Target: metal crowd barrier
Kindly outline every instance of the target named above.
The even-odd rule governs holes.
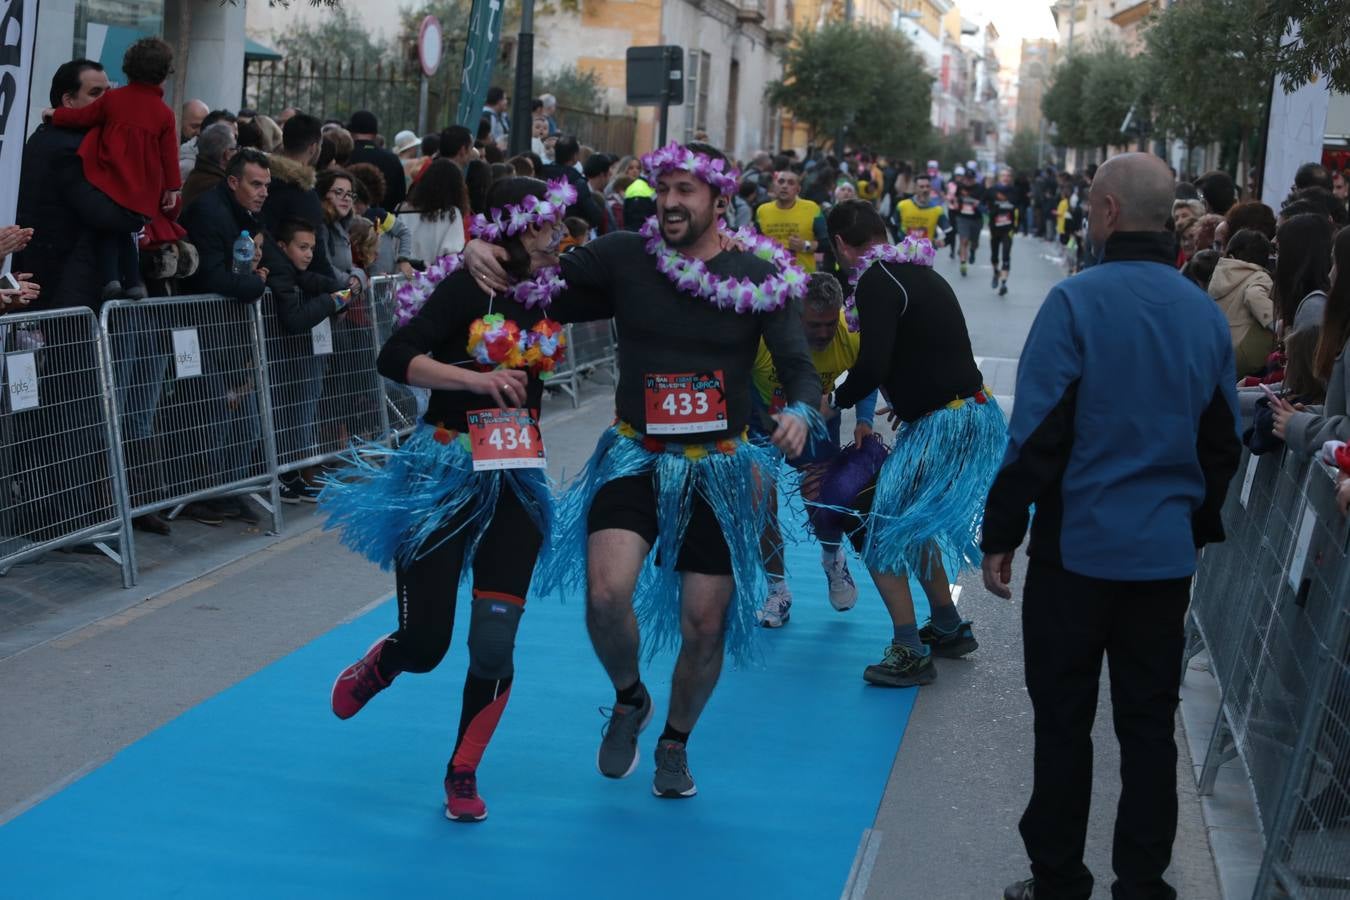
[[[1229,540],[1204,550],[1188,617],[1188,657],[1204,648],[1221,692],[1221,711],[1200,769],[1200,793],[1211,793],[1220,766],[1239,758],[1247,769],[1266,846],[1256,896],[1331,897],[1350,891],[1350,629],[1350,528],[1335,506],[1335,480],[1321,464],[1292,454],[1247,455],[1225,501],[1224,520]]]
[[[551,387],[559,389],[567,393],[575,409],[578,405],[581,380],[603,372],[612,384],[617,384],[618,374],[615,327],[611,320],[566,325],[565,329],[568,345],[567,356],[560,370],[556,371],[547,383]]]
[[[119,464],[110,397],[108,364],[97,321],[89,309],[6,314],[0,318],[0,352],[3,356],[3,371],[0,375],[0,575],[15,565],[63,548],[91,544],[120,566],[124,588],[133,586],[135,575],[123,471]]]
[[[280,527],[275,494],[275,448],[266,369],[262,364],[257,306],[214,294],[110,301],[102,307],[103,335],[111,357],[115,424],[129,492],[129,516],[133,518],[163,510],[177,512],[189,503],[229,495],[250,494],[272,515],[274,528]]]
[[[410,387],[388,379],[382,379],[385,397],[385,412],[389,427],[394,434],[401,438],[411,433],[425,409],[429,391]],[[375,332],[377,346],[381,347],[397,327],[395,320],[395,292],[404,279],[396,274],[371,278],[372,319]]]
[[[5,364],[0,390],[0,576],[15,564],[67,546],[93,544],[122,566],[125,586],[135,584],[137,565],[130,520],[162,510],[177,512],[191,502],[246,493],[271,515],[273,531],[282,528],[279,477],[333,462],[357,439],[374,443],[394,442],[411,432],[425,407],[426,393],[381,378],[375,368],[379,349],[394,329],[394,296],[400,277],[373,278],[371,291],[343,314],[303,334],[286,333],[269,292],[257,303],[243,303],[214,294],[106,302],[98,319],[88,309],[0,316],[0,348]],[[568,326],[569,362],[551,383],[569,393],[576,407],[580,381],[601,371],[618,380],[612,324],[604,322]]]
[[[258,305],[265,342],[262,353],[271,395],[271,428],[275,444],[275,475],[294,473],[331,463],[355,441],[376,442],[385,440],[390,431],[383,381],[375,369],[381,342],[376,331],[370,297],[355,298],[342,317],[330,317],[305,333],[289,333],[278,317],[273,296],[268,291]]]

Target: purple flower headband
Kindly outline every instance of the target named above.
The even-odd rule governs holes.
[[[494,243],[523,232],[529,227],[544,224],[555,224],[564,218],[566,208],[577,201],[577,190],[563,178],[548,182],[548,188],[545,199],[530,194],[519,204],[509,204],[503,209],[492,208],[490,217],[482,214],[475,215],[470,223],[470,232],[473,237]]]
[[[715,159],[704,154],[695,152],[675,141],[666,146],[642,157],[644,177],[653,188],[662,174],[674,171],[686,171],[717,189],[721,195],[735,195],[739,185],[739,172],[723,159]]]

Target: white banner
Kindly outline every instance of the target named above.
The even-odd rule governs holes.
[[[1321,162],[1322,152],[1330,93],[1325,79],[1319,77],[1290,93],[1285,92],[1277,75],[1271,100],[1269,126],[1267,131],[1261,201],[1277,211],[1292,189],[1295,173],[1300,165],[1310,162]],[[1283,40],[1286,45],[1297,38],[1297,25],[1293,25]]]
[[[15,217],[23,148],[28,131],[29,88],[37,26],[37,0],[7,0],[4,11],[0,18],[0,225],[13,224]],[[3,270],[9,271],[9,263],[6,259]]]

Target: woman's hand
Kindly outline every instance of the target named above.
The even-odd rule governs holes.
[[[181,197],[181,191],[175,190],[165,191],[161,200],[161,210],[166,213],[171,212]]]
[[[0,229],[0,258],[22,250],[29,244],[33,235],[33,228],[21,228],[16,225],[10,225]]]
[[[522,408],[526,400],[526,386],[529,378],[524,371],[513,369],[502,369],[483,373],[473,373],[473,378],[468,387],[471,392],[491,397],[500,408]]]
[[[402,274],[405,279],[412,280],[415,274],[415,270],[411,263],[404,259],[397,264],[398,271]]]
[[[1294,414],[1305,409],[1304,404],[1290,404],[1285,398],[1276,396],[1269,399],[1269,405],[1273,414],[1273,434],[1282,441],[1286,440],[1286,435],[1288,424]]]
[[[508,276],[500,264],[510,257],[505,248],[473,238],[466,246],[464,252],[465,266],[481,289],[491,294],[504,293],[509,287]]]
[[[20,289],[16,291],[6,290],[0,292],[0,310],[18,308],[27,306],[40,296],[40,286],[35,282],[28,280],[34,277],[29,273],[14,273],[14,278],[20,284]]]

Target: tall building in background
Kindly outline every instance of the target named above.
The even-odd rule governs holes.
[[[1017,75],[1018,87],[1016,110],[1016,130],[1024,130],[1039,134],[1042,125],[1041,114],[1041,103],[1057,60],[1058,45],[1051,39],[1022,40],[1020,61]]]
[[[614,111],[625,107],[626,53],[629,46],[678,45],[685,50],[685,103],[669,112],[668,134],[671,139],[690,140],[700,134],[735,157],[744,157],[773,143],[775,120],[763,101],[764,89],[782,71],[776,52],[790,38],[791,0],[586,0],[577,11],[556,10],[538,17],[535,28],[535,71],[547,71],[570,65],[596,73]],[[638,152],[652,149],[658,137],[657,112],[653,107],[639,110]]]

